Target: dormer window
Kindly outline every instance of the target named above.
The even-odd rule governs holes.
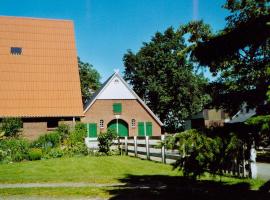
[[[21,55],[22,53],[22,48],[20,47],[11,47],[10,50],[10,54],[13,55]]]

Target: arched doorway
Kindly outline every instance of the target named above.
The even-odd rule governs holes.
[[[124,120],[120,119],[116,120],[115,118],[114,120],[110,121],[107,126],[107,129],[111,129],[116,131],[117,133],[117,123],[118,125],[118,136],[125,137],[123,136],[128,136],[128,125]]]

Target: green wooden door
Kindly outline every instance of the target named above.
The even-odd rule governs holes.
[[[124,121],[120,119],[118,121],[118,136],[122,137],[127,136],[128,136],[128,124]],[[108,129],[115,130],[117,133],[117,120],[113,120],[108,124],[107,128],[108,126]]]
[[[89,123],[91,124],[87,124],[87,131],[88,137],[94,138],[97,137],[97,124],[95,123]]]
[[[138,136],[152,136],[152,122],[138,122]]]
[[[145,136],[145,133],[144,122],[138,122],[138,136]]]
[[[146,135],[148,136],[152,136],[152,122],[146,122]]]

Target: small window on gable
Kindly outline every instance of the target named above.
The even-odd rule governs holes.
[[[117,80],[116,78],[114,81],[115,84],[118,84],[119,82],[118,78]]]
[[[99,124],[100,128],[104,128],[104,120],[100,120],[100,123]]]
[[[22,48],[20,47],[11,47],[10,50],[10,54],[15,55],[21,55],[22,53]]]
[[[134,119],[132,119],[131,122],[131,127],[134,128],[135,128],[136,124],[136,120]]]

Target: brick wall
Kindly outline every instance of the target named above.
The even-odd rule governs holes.
[[[140,103],[136,100],[96,100],[89,110],[85,113],[85,117],[81,119],[82,122],[87,123],[97,123],[98,131],[99,132],[97,133],[106,131],[107,125],[110,121],[115,119],[115,117],[113,111],[113,104],[116,103],[122,103],[122,112],[120,118],[121,119],[128,123],[129,132],[129,136],[139,135],[138,134],[138,122],[152,122],[153,130],[153,135],[156,136],[161,135],[161,127],[156,121]],[[101,119],[104,120],[104,128],[102,129],[99,128],[99,122]],[[132,118],[136,120],[136,124],[135,128],[131,128],[131,122]]]
[[[47,131],[47,122],[25,122],[24,121],[23,126],[22,136],[30,140],[34,140],[38,138],[41,135],[45,134]]]

